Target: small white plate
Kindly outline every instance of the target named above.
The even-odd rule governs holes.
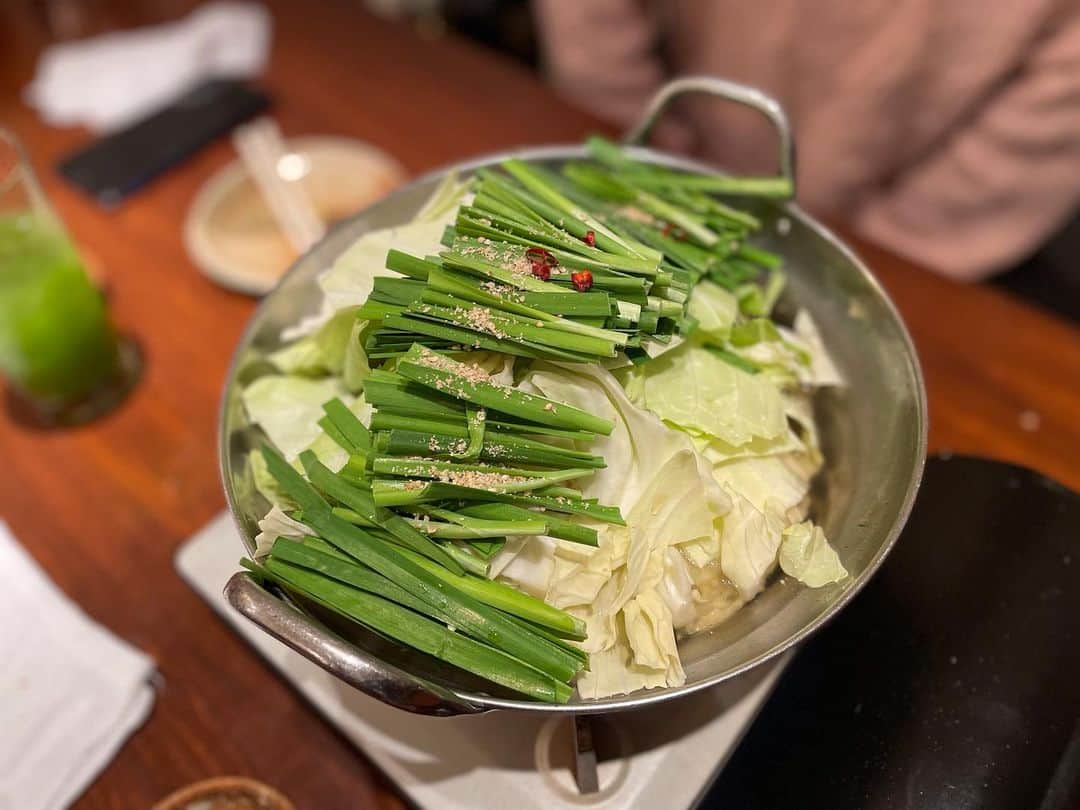
[[[195,265],[210,278],[227,288],[256,296],[269,292],[298,256],[274,220],[242,164],[236,160],[211,177],[198,192],[188,212],[184,228],[185,245]],[[403,183],[408,176],[403,167],[387,153],[365,142],[338,136],[308,136],[286,139],[289,152],[280,160],[278,170],[284,179],[302,183],[320,216],[329,225],[360,210]]]

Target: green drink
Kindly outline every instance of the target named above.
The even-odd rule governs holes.
[[[88,277],[76,250],[42,196],[27,165],[11,138],[0,131],[0,147],[9,146],[8,172],[0,172],[0,371],[18,401],[39,423],[78,423],[94,417],[120,400],[133,381],[133,353],[118,339],[109,319],[102,293]]]
[[[30,214],[0,216],[0,370],[23,395],[46,406],[51,403],[58,407],[87,397],[101,381],[114,373],[118,363],[117,341],[111,327],[100,291],[91,283],[66,235]]]

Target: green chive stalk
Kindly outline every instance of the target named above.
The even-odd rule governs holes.
[[[585,622],[536,598],[515,589],[503,583],[468,575],[454,575],[418,555],[408,554],[412,560],[435,576],[489,605],[560,633],[562,637],[578,640],[585,640]]]
[[[240,564],[262,577],[274,581],[330,610],[384,635],[508,688],[544,702],[565,703],[572,692],[569,686],[500,650],[477,641],[383,598],[340,583],[319,574],[282,562],[261,567],[244,559]],[[521,630],[521,625],[510,623],[513,628]]]

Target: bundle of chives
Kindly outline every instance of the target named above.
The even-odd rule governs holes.
[[[447,646],[433,640],[447,637],[425,615],[458,630],[478,643],[465,645],[470,655],[454,654],[443,659],[497,682],[543,699],[565,701],[569,695],[567,684],[584,665],[579,655],[551,642],[548,638],[507,615],[508,608],[517,617],[578,638],[584,629],[577,619],[521,594],[515,597],[506,588],[479,578],[474,583],[460,568],[455,570],[411,549],[402,547],[340,518],[314,485],[269,447],[262,448],[268,469],[280,486],[303,509],[303,518],[320,539],[337,551],[336,555],[281,539],[275,543],[267,563],[257,572],[385,635],[442,658]],[[532,679],[522,679],[525,670],[533,670]]]
[[[761,224],[757,217],[713,198],[711,192],[781,197],[787,192],[775,178],[706,178],[635,161],[613,143],[595,137],[587,145],[597,164],[570,163],[561,176],[519,160],[507,160],[497,170],[481,169],[473,182],[473,200],[459,208],[457,219],[444,238],[446,249],[437,257],[420,258],[391,250],[386,265],[406,278],[379,278],[359,317],[379,322],[365,343],[370,358],[380,360],[401,356],[415,343],[438,351],[491,350],[526,358],[543,358],[574,362],[597,362],[624,352],[634,360],[643,359],[642,340],[667,341],[673,334],[693,327],[684,310],[694,285],[705,277],[736,293],[747,315],[766,313],[770,298],[755,282],[764,270],[777,270],[777,256],[744,243]]]
[[[373,416],[371,431],[338,399],[325,403],[321,426],[350,456],[339,472],[330,471],[310,450],[300,454],[303,475],[268,447],[263,449],[267,467],[284,493],[301,508],[297,515],[316,535],[302,543],[279,539],[257,573],[386,635],[542,700],[566,700],[568,683],[586,663],[585,655],[562,640],[584,638],[581,621],[509,586],[487,580],[487,558],[507,535],[532,536],[547,534],[595,546],[597,532],[566,517],[548,517],[548,510],[620,522],[618,510],[585,499],[568,484],[603,466],[602,458],[543,440],[548,434],[581,439],[612,432],[612,423],[566,404],[497,384],[484,371],[415,344],[395,363],[395,371],[375,370],[364,386],[377,415],[392,425],[384,430]],[[460,631],[471,640],[460,651],[435,642],[443,634],[437,622]],[[533,680],[523,678],[519,664],[537,671]],[[415,292],[402,285],[396,290],[402,300]],[[488,432],[487,412],[500,427]],[[406,497],[385,497],[391,491],[408,493]],[[479,506],[497,507],[485,513],[474,510]]]
[[[259,575],[366,627],[505,687],[544,702],[565,703],[573,692],[567,683],[531,666],[500,649],[454,631],[440,621],[434,621],[383,596],[341,583],[335,578],[271,558],[264,567],[243,559],[240,563]],[[534,634],[533,644],[554,646],[542,636]],[[518,630],[524,630],[519,623],[509,623]],[[379,593],[385,593],[385,588],[380,586]]]
[[[373,407],[371,452],[365,459],[374,506],[416,515],[412,524],[438,538],[469,540],[514,534],[525,535],[545,534],[595,546],[597,533],[566,518],[550,519],[545,510],[615,522],[623,520],[616,509],[583,499],[576,489],[566,487],[604,466],[603,459],[582,450],[544,440],[557,437],[583,441],[612,432],[610,421],[562,403],[496,383],[485,371],[416,344],[397,360],[394,372],[373,372],[366,385],[366,398]],[[447,506],[478,503],[517,505],[493,515],[467,515]]]

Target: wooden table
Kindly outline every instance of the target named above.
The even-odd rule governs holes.
[[[213,285],[196,271],[183,250],[179,225],[198,186],[232,157],[229,146],[218,142],[114,212],[105,212],[60,182],[52,168],[60,155],[84,141],[86,133],[45,128],[17,98],[45,38],[41,26],[9,4],[0,13],[0,120],[24,139],[51,198],[81,246],[107,275],[116,320],[141,340],[148,365],[136,393],[116,412],[92,426],[65,432],[37,432],[20,427],[0,413],[0,514],[56,582],[94,617],[156,658],[165,681],[152,715],[78,804],[84,808],[141,808],[186,782],[221,774],[250,775],[276,785],[304,808],[398,806],[401,802],[374,769],[261,662],[176,575],[171,558],[179,545],[225,506],[217,473],[215,426],[218,397],[230,354],[254,303]],[[412,172],[518,143],[574,141],[599,123],[560,102],[521,67],[457,40],[423,41],[405,26],[379,22],[347,2],[301,3],[274,2],[275,44],[266,84],[276,99],[275,114],[287,133],[340,133],[363,137],[393,152]],[[1023,463],[1080,489],[1080,331],[987,287],[960,287],[870,246],[858,245],[897,302],[918,343],[929,389],[932,447]],[[155,11],[177,12],[186,2],[157,2]]]

